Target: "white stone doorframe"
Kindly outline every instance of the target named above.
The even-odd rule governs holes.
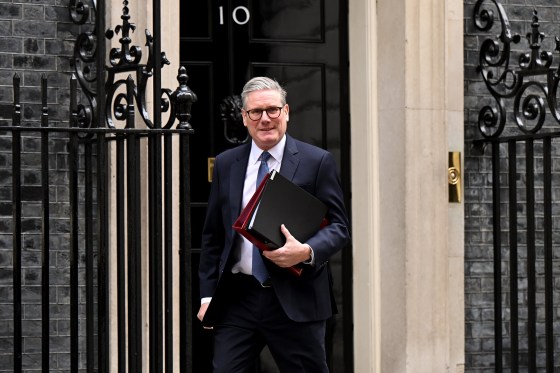
[[[463,2],[455,0],[349,0],[350,83],[352,182],[352,223],[354,255],[354,322],[355,372],[462,372],[464,368],[464,244],[463,203],[449,203],[447,181],[448,151],[463,151]]]

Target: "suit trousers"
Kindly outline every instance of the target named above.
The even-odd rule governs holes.
[[[312,373],[328,373],[328,368],[326,363],[325,342],[326,321],[322,320],[311,322],[295,322],[287,317],[272,287],[262,287],[260,283],[251,276],[240,274],[231,274],[228,279],[229,301],[224,306],[223,312],[219,322],[214,327],[214,350],[213,365],[214,373],[245,373],[254,372],[255,362],[265,345],[268,347],[280,371],[287,373],[307,372]]]

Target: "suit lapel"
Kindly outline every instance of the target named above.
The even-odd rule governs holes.
[[[284,151],[280,173],[282,175],[288,179],[292,180],[299,164],[298,150],[295,142],[293,138],[287,135],[286,136],[286,143]]]
[[[243,194],[243,189],[248,160],[251,146],[250,141],[248,144],[244,145],[236,159],[232,164],[230,170],[230,187],[229,185],[231,202],[231,212],[232,224],[241,212],[241,206]]]
[[[231,199],[231,210],[232,224],[239,215],[241,211],[241,206],[243,194],[243,189],[248,160],[250,154],[251,142],[245,144],[238,154],[230,169],[230,185],[229,187]],[[286,144],[284,151],[280,173],[289,180],[292,180],[299,164],[298,150],[295,142],[293,138],[287,135]]]

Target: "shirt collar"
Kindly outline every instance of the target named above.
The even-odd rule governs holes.
[[[283,157],[286,141],[286,134],[282,138],[275,146],[268,150],[271,155],[277,162],[281,163]],[[256,145],[254,141],[252,141],[252,144],[250,156],[250,164],[254,164],[259,161],[259,158],[263,151]]]

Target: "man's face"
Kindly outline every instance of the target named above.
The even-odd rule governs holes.
[[[285,133],[287,128],[287,123],[289,119],[289,108],[287,104],[283,106],[280,93],[274,90],[262,90],[249,93],[246,99],[246,105],[243,111],[243,121],[248,130],[250,135],[258,147],[264,150],[268,150],[277,144],[281,140]],[[246,111],[257,109],[263,110],[260,119],[256,120],[251,119]],[[267,109],[281,107],[280,115],[276,118],[271,119],[265,109]]]

